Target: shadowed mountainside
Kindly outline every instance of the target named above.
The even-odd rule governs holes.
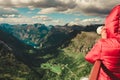
[[[41,64],[46,62],[51,59],[54,58],[59,55],[60,51],[56,48],[58,48],[63,45],[67,43],[68,45],[68,41],[69,43],[71,39],[77,35],[77,33],[81,32],[79,31],[74,31],[69,34],[68,33],[68,37],[61,39],[61,41],[59,43],[52,46],[41,49],[42,50],[35,49],[31,46],[25,44],[21,41],[15,37],[10,34],[7,33],[1,30],[0,31],[0,38],[1,42],[3,42],[2,46],[3,44],[3,46],[6,45],[7,45],[7,48],[10,49],[11,53],[11,55],[14,57],[12,57],[15,61],[22,62],[20,63],[22,64],[16,63],[14,61],[10,62],[13,63],[17,65],[18,66],[22,65],[20,64],[25,65],[27,69],[25,70],[29,69],[32,72],[37,75],[38,79],[38,80],[42,78],[44,73],[45,72],[41,73],[42,72],[36,69],[39,68]],[[51,52],[52,54],[55,53],[54,56],[44,59],[45,58],[39,58],[39,59],[36,57],[40,56],[40,57],[44,56],[48,54],[48,52]],[[54,36],[52,32],[52,35],[49,36],[54,37],[55,37],[59,35],[57,34]],[[29,51],[33,51],[35,53],[33,54],[29,54]],[[6,48],[6,53],[10,53],[9,52],[9,50],[8,52]],[[4,57],[6,56],[1,55],[2,58],[2,56]],[[18,70],[17,68],[14,69]],[[9,57],[8,60],[9,62]],[[8,55],[10,54],[6,54]],[[8,72],[7,74],[9,74]]]

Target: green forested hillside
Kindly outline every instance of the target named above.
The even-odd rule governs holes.
[[[18,60],[14,54],[13,53],[10,47],[6,46],[8,45],[4,43],[5,42],[0,41],[0,80],[36,80],[36,77],[38,80],[38,74],[37,76],[35,72],[31,70],[31,68],[22,62]]]
[[[32,51],[32,49],[24,47],[26,49],[23,49],[24,51],[21,50],[16,48],[16,50],[19,50],[18,52],[16,51],[15,51],[16,53],[14,54],[14,50],[9,50],[9,48],[7,48],[6,49],[5,44],[1,43],[0,46],[0,80],[80,80],[80,78],[84,76],[88,76],[92,65],[91,65],[85,61],[84,57],[86,54],[91,48],[94,43],[98,37],[96,33],[92,32],[83,32],[79,33],[74,37],[70,40],[68,44],[67,43],[63,44],[56,48],[49,49],[37,51],[36,52],[34,48]],[[17,53],[22,55],[16,55]],[[23,55],[24,54],[26,55]]]
[[[50,59],[45,63],[44,62],[41,66],[41,69],[45,70],[44,71],[44,75],[42,79],[43,80],[47,80],[45,79],[52,80],[78,80],[82,77],[88,76],[92,65],[85,61],[84,57],[86,54],[91,48],[95,42],[97,40],[98,36],[96,33],[92,32],[82,32],[78,34],[77,34],[75,38],[73,38],[67,47],[61,49],[60,47],[55,53],[54,51],[52,55],[51,53],[46,55],[46,56],[43,57],[46,58],[47,58],[51,56],[51,57],[56,54],[56,56]]]

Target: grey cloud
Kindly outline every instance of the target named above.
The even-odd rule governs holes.
[[[73,0],[69,0],[69,2],[65,3],[64,1],[56,0],[50,0],[52,1],[48,0],[44,0],[43,2],[34,3],[35,8],[36,7],[47,8],[53,7],[60,8],[60,7],[65,8],[73,8],[77,5],[76,4]]]
[[[11,8],[0,8],[0,17],[5,18],[12,16],[11,17],[19,16],[19,14],[15,9]]]
[[[34,19],[38,19],[39,21],[39,19],[43,21],[52,21],[53,19],[47,16],[43,15],[38,15],[31,17]]]
[[[39,8],[43,10],[44,11],[49,13],[49,12],[45,10],[48,10],[49,7],[50,11],[49,9],[50,13],[55,12],[63,12],[70,9],[74,9],[77,5],[75,1],[76,0],[23,0],[25,1],[21,0],[16,1],[18,0],[9,0],[5,2],[2,1],[4,0],[1,0],[0,3],[1,6],[6,7],[26,7],[31,8],[29,7],[34,8]],[[51,8],[55,8],[53,9],[55,10],[52,9],[52,12],[51,9]]]
[[[43,10],[41,11],[48,12],[44,10],[46,10],[50,9],[50,12],[62,12],[73,13],[77,12],[81,13],[81,12],[85,14],[86,15],[101,16],[103,17],[107,15],[114,6],[120,3],[120,0],[112,0],[114,1],[110,0],[6,0],[6,3],[4,0],[0,0],[0,5],[4,7],[26,7],[39,8]]]
[[[74,0],[68,0],[68,2],[66,2],[63,0],[36,0],[38,1],[33,0],[29,0],[27,3],[22,0],[14,1],[16,0],[8,0],[5,2],[2,1],[4,0],[1,0],[0,3],[1,6],[10,7],[26,7],[31,6],[37,8],[48,8],[53,7],[60,8],[58,7],[69,8],[73,8],[77,5],[76,4]]]
[[[80,11],[88,15],[99,16],[105,17],[111,10],[112,9],[99,8],[100,7],[90,6],[90,7],[82,9],[81,10],[83,11]]]
[[[113,2],[112,0],[93,0],[94,2],[92,2],[91,3],[89,2],[89,4],[85,5],[84,4],[81,4],[81,6],[79,6],[79,8],[76,9],[79,10],[79,12],[82,12],[87,15],[86,15],[101,16],[101,17],[104,17],[109,14],[109,13],[112,9],[114,6],[118,5],[120,3],[120,0],[114,0]],[[89,0],[90,1],[90,0]],[[91,1],[92,1],[92,0]]]

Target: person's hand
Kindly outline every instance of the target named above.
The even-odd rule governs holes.
[[[101,31],[101,38],[106,39],[107,37],[106,28],[104,26]]]

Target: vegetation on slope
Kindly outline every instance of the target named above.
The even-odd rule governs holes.
[[[60,47],[58,52],[56,52],[57,56],[47,61],[47,62],[42,64],[40,68],[44,70],[44,72],[45,72],[43,77],[42,80],[47,80],[45,79],[52,80],[78,80],[82,77],[84,76],[88,76],[90,72],[91,68],[92,65],[87,62],[86,62],[84,58],[86,53],[90,50],[92,46],[95,42],[95,40],[99,37],[95,34],[97,33],[89,32],[82,32],[82,33],[77,35],[73,40],[72,38],[70,45],[69,43],[68,47],[61,49]],[[53,56],[49,54],[44,57],[47,58],[49,57],[47,56]],[[55,54],[54,52],[53,54]]]
[[[16,58],[16,57],[13,53],[11,48],[9,47],[8,46],[8,45],[1,41],[0,42],[0,80],[38,80],[37,77],[38,79],[38,75],[35,75],[37,74],[28,67],[30,66],[28,66],[22,62],[17,59]]]
[[[0,60],[1,63],[0,68],[1,72],[0,77],[2,80],[78,80],[82,77],[84,76],[88,76],[92,65],[91,65],[85,61],[84,57],[86,53],[90,50],[95,41],[98,37],[95,32],[87,32],[75,33],[74,38],[73,35],[74,31],[71,38],[71,35],[69,35],[70,37],[68,43],[67,40],[69,39],[65,39],[59,46],[53,47],[50,49],[47,48],[36,52],[34,48],[32,52],[32,47],[29,51],[29,47],[28,49],[27,46],[23,48],[19,48],[23,46],[21,45],[18,44],[15,49],[20,51],[16,51],[15,50],[16,54],[21,54],[19,58],[19,56],[15,56],[13,52],[7,51],[7,49],[3,47],[4,45],[0,47],[0,54],[2,54]],[[8,40],[6,36],[6,41]],[[24,51],[20,50],[21,49],[25,50]],[[13,56],[8,56],[8,55],[12,55]],[[12,40],[14,39],[12,38],[11,38]],[[20,41],[16,42],[17,43]],[[14,46],[16,45],[11,45]],[[2,34],[4,34],[3,32]],[[52,38],[52,35],[51,36]],[[9,39],[10,41],[10,38]],[[23,52],[25,53],[22,53]],[[27,63],[28,62],[30,63]]]

